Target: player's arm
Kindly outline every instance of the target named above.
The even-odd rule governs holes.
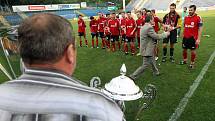
[[[182,24],[182,20],[180,16],[178,14],[179,19],[178,17],[178,22],[176,27],[174,28],[176,29],[181,28]]]
[[[201,37],[203,29],[203,23],[201,19],[201,17],[198,24],[199,27],[198,32],[198,38],[196,42],[198,45],[200,43],[201,39]]]
[[[86,27],[85,21],[83,21],[83,27]]]
[[[137,28],[137,25],[135,21],[134,24],[134,28],[132,32],[131,31],[131,35],[133,35]]]
[[[110,28],[110,24],[108,19],[107,23],[106,28],[109,34],[110,33],[111,35]]]

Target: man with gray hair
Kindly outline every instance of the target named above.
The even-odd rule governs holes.
[[[154,76],[155,75],[159,75],[160,73],[157,67],[156,66],[155,57],[154,53],[155,41],[158,40],[166,38],[170,34],[169,31],[161,34],[157,34],[154,30],[153,25],[152,27],[153,22],[153,18],[152,15],[147,15],[145,19],[145,23],[143,27],[141,28],[140,33],[140,53],[143,57],[143,63],[134,73],[130,75],[130,79],[131,78],[135,80],[140,74],[144,72],[146,68],[150,65],[152,66]]]
[[[17,79],[0,85],[0,121],[123,121],[123,113],[116,103],[98,90],[87,86],[82,82],[70,77],[73,73],[76,66],[76,50],[74,34],[70,22],[59,16],[51,14],[37,14],[23,21],[23,22],[18,29],[18,38],[20,55],[26,67],[25,72]]]

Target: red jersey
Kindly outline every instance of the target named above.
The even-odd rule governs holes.
[[[102,17],[97,20],[98,22],[98,31],[100,32],[104,32],[104,29],[106,25],[105,26],[106,22],[107,19],[103,17]]]
[[[140,31],[141,27],[145,24],[145,19],[143,19],[142,17],[136,20],[137,30],[137,37],[140,37]]]
[[[91,33],[97,33],[98,31],[98,21],[96,20],[91,20],[90,23],[90,29]]]
[[[203,24],[201,17],[196,14],[193,16],[189,16],[185,17],[184,24],[184,38],[189,38],[194,37],[195,41],[196,40],[198,39],[198,35],[199,27],[201,27]]]
[[[79,19],[78,22],[78,32],[85,32],[86,25],[85,24],[84,20],[83,19]]]
[[[126,21],[126,36],[129,37],[135,37],[135,31],[132,35],[132,30],[133,32],[136,28],[136,23],[134,19],[133,18],[129,19],[129,17]]]
[[[154,24],[151,26],[153,26],[156,33],[160,30],[160,28],[159,23],[163,23],[162,22],[157,16],[152,17],[154,18],[153,21],[154,19]]]
[[[108,26],[110,30],[110,33],[113,35],[119,35],[119,26],[120,28],[119,21],[116,19],[110,19],[108,22]]]
[[[121,35],[125,35],[126,33],[126,18],[121,18],[120,20],[121,34]]]
[[[142,15],[142,17],[145,21],[146,16],[147,15]]]

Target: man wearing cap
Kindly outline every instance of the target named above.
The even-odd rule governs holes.
[[[26,67],[25,72],[18,78],[0,85],[0,121],[123,121],[123,113],[114,101],[103,94],[100,90],[88,87],[82,82],[71,77],[76,67],[76,50],[74,32],[73,32],[71,23],[64,18],[56,15],[44,13],[45,14],[36,14],[29,18],[25,19],[18,29],[18,39],[20,55]]]

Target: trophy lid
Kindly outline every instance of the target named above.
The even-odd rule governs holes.
[[[122,100],[126,101],[139,99],[143,94],[139,87],[136,85],[135,84],[133,80],[126,76],[125,77],[126,72],[126,68],[125,64],[123,64],[120,70],[120,72],[121,76],[116,77],[112,79],[109,83],[105,84],[105,88],[101,90],[103,91],[101,92],[103,92],[110,97],[116,100]]]

